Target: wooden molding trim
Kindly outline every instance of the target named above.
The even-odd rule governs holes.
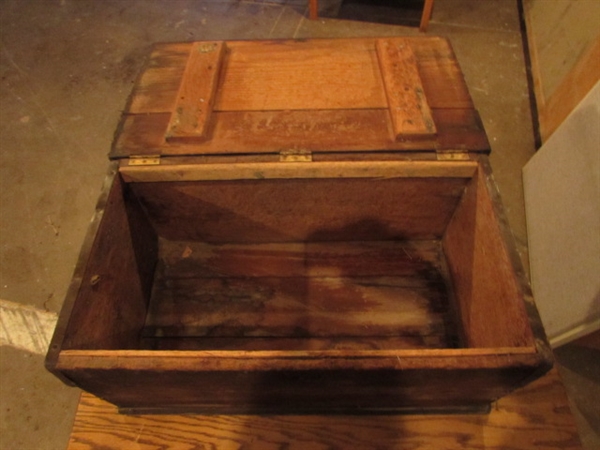
[[[552,134],[573,110],[597,82],[600,78],[600,36],[598,36],[594,42],[582,55],[575,66],[563,80],[557,89],[551,95],[546,102],[541,102],[539,114],[540,126],[540,131],[543,142],[547,141]]]
[[[408,136],[425,137],[435,136],[436,129],[429,106],[426,99],[421,79],[418,72],[417,61],[413,52],[406,40],[398,38],[394,39],[380,39],[376,41],[376,50],[382,74],[396,141]]]
[[[527,38],[533,83],[533,89],[538,107],[538,111],[542,109],[546,102],[546,98],[542,87],[541,80],[542,79],[539,60],[538,47],[533,29],[533,23],[531,17],[530,6],[530,2],[525,2],[523,6],[524,8],[524,15]]]
[[[336,178],[343,177],[347,178],[384,177],[448,177],[471,178],[477,169],[477,163],[472,161],[451,162],[439,161],[409,161],[387,162],[368,161],[364,162],[309,162],[234,164],[187,164],[175,166],[167,165],[146,166],[126,165],[120,166],[120,172],[126,182],[194,181],[205,180],[214,180],[298,178]]]

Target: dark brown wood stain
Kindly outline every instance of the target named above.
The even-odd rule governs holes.
[[[187,337],[209,339],[205,343],[198,339],[198,348],[208,348],[212,338],[218,338],[214,344],[220,349],[227,342],[234,348],[253,348],[254,337],[258,348],[269,348],[266,338],[273,338],[271,348],[295,346],[301,349],[305,338],[308,348],[336,348],[347,346],[352,339],[369,341],[367,348],[405,338],[402,348],[419,347],[442,348],[452,346],[456,338],[445,325],[450,315],[444,276],[441,272],[441,249],[438,241],[357,242],[309,242],[305,243],[214,245],[194,241],[174,242],[162,240],[160,259],[156,273],[153,293],[143,336],[157,338]],[[151,344],[162,348],[175,341]],[[186,349],[192,345],[188,339]]]

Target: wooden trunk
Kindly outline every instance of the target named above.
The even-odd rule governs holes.
[[[493,400],[544,374],[551,366],[550,352],[504,218],[487,159],[488,143],[449,44],[440,38],[388,38],[376,39],[183,43],[157,45],[134,89],[113,146],[109,176],[83,249],[47,358],[47,367],[59,377],[119,406],[122,412],[280,413],[382,413],[440,411],[485,411]]]

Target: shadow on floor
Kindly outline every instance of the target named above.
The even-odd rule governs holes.
[[[600,396],[600,330],[583,339],[572,342],[555,349],[554,352],[560,373],[571,401],[572,411],[577,420],[581,439],[585,448],[594,449],[600,448],[600,405],[596,401]]]
[[[336,18],[348,20],[379,23],[384,24],[418,27],[420,22],[421,16],[423,10],[424,0],[344,0],[342,3]]]

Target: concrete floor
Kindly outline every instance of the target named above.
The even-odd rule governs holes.
[[[223,39],[291,38],[417,35],[416,28],[329,19],[308,22],[306,0],[205,1],[189,0],[37,0],[0,0],[0,24],[1,40],[0,77],[0,299],[32,307],[51,320],[60,309],[107,166],[107,155],[115,129],[135,77],[152,42]],[[445,36],[451,40],[492,145],[491,162],[521,255],[527,262],[527,241],[520,170],[534,152],[534,139],[517,0],[446,0],[437,2],[428,34]],[[61,449],[66,447],[79,392],[64,386],[44,370],[42,350],[34,346],[29,352],[7,345],[0,346],[0,449]],[[562,373],[576,403],[594,394],[599,400],[597,366],[586,369],[589,359],[567,349],[562,356],[570,366]],[[590,448],[600,448],[598,412],[588,398],[583,404],[573,403],[584,441]],[[322,10],[334,15],[340,2],[321,0]]]

